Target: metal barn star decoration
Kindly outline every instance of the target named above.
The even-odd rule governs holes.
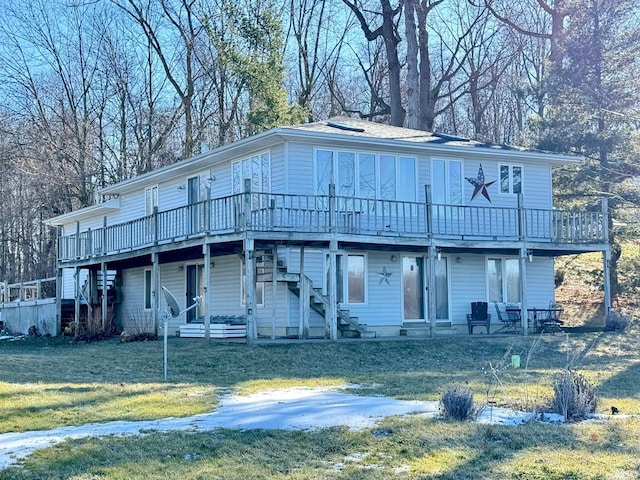
[[[394,272],[389,272],[386,270],[386,266],[382,266],[382,271],[378,273],[379,279],[380,277],[379,285],[380,285],[384,282],[388,285],[390,285],[389,278],[392,274]]]
[[[485,177],[483,172],[482,165],[480,164],[477,176],[476,178],[465,177],[468,182],[474,186],[474,191],[472,195],[471,200],[473,200],[477,195],[482,194],[490,203],[491,201],[487,188],[497,181],[495,180],[489,182],[485,182]]]

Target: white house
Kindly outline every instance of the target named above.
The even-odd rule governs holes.
[[[78,299],[72,318],[77,324],[88,312],[114,313],[125,326],[143,312],[161,326],[166,305],[161,286],[174,293],[183,311],[200,295],[201,305],[169,321],[169,333],[182,334],[220,335],[221,325],[246,324],[247,339],[359,336],[394,336],[404,334],[467,333],[467,316],[474,301],[518,304],[525,319],[528,308],[546,306],[554,299],[554,257],[592,251],[603,252],[604,279],[608,278],[607,210],[605,201],[590,211],[560,211],[553,208],[552,175],[554,167],[581,161],[577,158],[474,141],[347,118],[335,118],[328,121],[276,128],[102,189],[99,204],[50,219],[48,223],[59,228],[58,264],[62,298]],[[492,316],[491,332],[500,328],[497,315]]]

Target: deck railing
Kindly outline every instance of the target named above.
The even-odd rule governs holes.
[[[519,208],[466,206],[346,197],[331,195],[300,195],[248,192],[209,200],[156,213],[123,223],[108,225],[108,218],[104,219],[104,227],[61,236],[58,240],[58,258],[62,261],[123,252],[209,234],[221,235],[248,231],[261,232],[287,232],[376,236],[478,240],[524,240],[565,244],[606,242],[605,212],[585,212]]]

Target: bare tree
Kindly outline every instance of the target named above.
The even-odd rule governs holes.
[[[371,42],[381,37],[384,43],[388,70],[389,100],[388,111],[381,111],[371,112],[365,115],[370,118],[381,115],[390,114],[390,124],[403,127],[405,119],[405,111],[402,101],[401,66],[398,50],[401,38],[398,32],[398,24],[402,10],[402,0],[396,6],[392,6],[389,0],[380,0],[380,11],[373,12],[375,20],[379,18],[381,23],[375,28],[370,26],[374,19],[368,20],[366,14],[372,12],[361,0],[343,0],[356,17],[367,40]]]
[[[183,115],[184,129],[182,157],[188,157],[194,154],[197,134],[194,130],[193,107],[196,79],[197,74],[195,49],[202,29],[194,10],[196,0],[181,0],[173,2],[169,0],[162,0],[156,3],[149,0],[144,4],[142,0],[112,0],[112,2],[128,14],[141,28],[150,45],[163,68],[166,78],[173,88],[180,101]],[[175,40],[167,42],[167,36]],[[153,5],[159,5],[159,9],[154,9]]]
[[[295,67],[295,75],[297,82],[294,89],[298,104],[308,113],[308,120],[312,122],[315,118],[313,100],[328,69],[335,65],[334,60],[342,48],[348,29],[348,22],[339,21],[340,15],[335,11],[333,3],[327,0],[289,0],[289,34],[291,42],[285,42],[285,48],[292,42],[295,58],[291,59]]]
[[[484,15],[483,10],[475,9],[464,12],[457,10],[457,5],[451,10],[445,9],[444,0],[406,0],[404,6],[406,33],[408,46],[407,53],[408,82],[407,103],[409,110],[409,127],[422,130],[433,130],[435,118],[459,99],[465,92],[465,80],[458,77],[471,51],[478,47],[468,39],[477,27]],[[431,40],[433,35],[437,40]]]

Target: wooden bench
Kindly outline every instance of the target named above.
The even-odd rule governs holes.
[[[246,337],[246,324],[239,324],[235,325],[212,323],[210,326],[210,338],[241,338]],[[180,326],[180,338],[205,338],[205,325],[200,323],[190,323],[181,325]]]

